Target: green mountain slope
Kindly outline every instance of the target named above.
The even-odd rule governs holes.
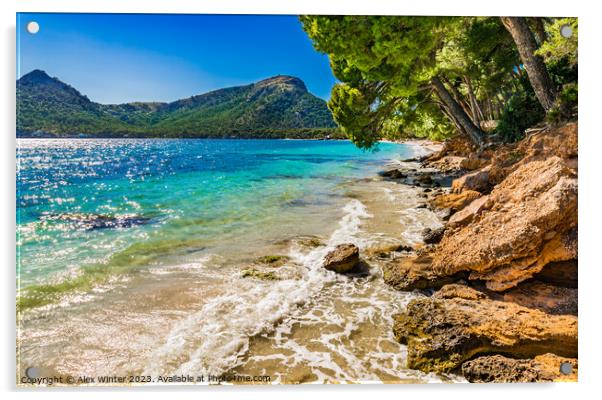
[[[168,103],[132,103],[113,105],[104,105],[93,102],[70,86],[40,70],[35,70],[17,80],[17,132],[19,136],[47,136],[58,137],[83,135],[109,137],[322,137],[335,133],[335,124],[325,102],[309,93],[301,79],[288,76],[277,76],[253,84],[222,89]]]

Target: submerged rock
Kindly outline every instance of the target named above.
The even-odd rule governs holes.
[[[279,267],[283,265],[289,261],[290,259],[291,258],[285,255],[267,255],[257,258],[254,263],[267,265],[271,267]]]
[[[241,277],[246,278],[253,278],[263,280],[271,281],[275,280],[279,280],[281,279],[272,272],[267,272],[261,271],[255,268],[249,268],[244,270],[243,270],[241,274]]]
[[[480,354],[502,353],[517,358],[529,358],[550,352],[566,357],[577,357],[577,316],[552,316],[538,310],[534,310],[511,303],[486,299],[468,300],[460,298],[440,299],[431,297],[414,300],[410,302],[405,312],[396,315],[393,328],[396,339],[401,343],[407,345],[407,367],[428,372],[434,371],[441,372],[454,370],[468,360]]]
[[[359,250],[357,246],[353,244],[340,244],[333,250],[327,254],[324,260],[323,267],[328,270],[340,273],[350,272],[359,262]]]
[[[75,225],[78,229],[91,230],[113,228],[126,228],[138,225],[150,224],[151,218],[130,214],[113,216],[104,214],[80,213],[65,213],[63,214],[56,214],[44,215],[42,218],[43,221],[64,222]]]
[[[549,353],[537,356],[533,359],[513,359],[501,355],[483,356],[470,361],[465,362],[462,366],[462,373],[469,382],[487,383],[534,382],[549,382],[553,381],[560,382],[576,382],[578,374],[578,364],[576,359],[560,357],[554,354]],[[561,364],[566,364],[563,368],[568,374],[561,372]]]

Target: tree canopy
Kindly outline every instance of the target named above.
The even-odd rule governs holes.
[[[576,77],[576,43],[577,19],[463,17],[336,16],[301,16],[300,20],[316,49],[328,55],[333,73],[340,82],[333,88],[328,106],[336,122],[357,146],[370,149],[380,138],[426,137],[439,140],[459,132],[467,135],[479,146],[496,135],[506,140],[517,140],[526,127],[522,121],[532,124],[541,120],[546,115],[538,99],[553,99],[544,106],[546,112],[555,106],[556,91]],[[564,62],[574,76],[566,71],[559,78],[540,66],[546,64]],[[570,24],[575,34],[569,44],[558,37],[559,24]],[[549,87],[544,84],[553,81],[559,87]],[[522,115],[527,109],[529,119]]]

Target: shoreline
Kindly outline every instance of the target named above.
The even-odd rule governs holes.
[[[412,301],[404,311],[396,315],[393,329],[398,342],[408,345],[407,367],[427,372],[456,372],[471,382],[535,382],[577,381],[577,124],[568,124],[533,134],[517,144],[508,144],[474,154],[469,145],[460,143],[461,138],[447,143],[443,150],[422,160],[423,167],[439,169],[444,166],[452,181],[450,192],[433,195],[428,187],[429,207],[442,213],[445,224],[440,230],[425,232],[424,239],[427,244],[400,260],[385,267],[384,280],[399,291],[420,291],[427,296]],[[390,179],[407,180],[408,171],[401,168],[388,172]],[[566,365],[567,373],[559,371],[559,364]],[[531,335],[531,329],[537,329],[537,335]]]
[[[387,317],[388,322],[383,326],[384,321],[379,323],[380,329],[384,329],[382,332],[382,336],[378,336],[378,340],[382,342],[382,345],[398,347],[399,345],[395,343],[391,329],[392,320],[390,319],[393,314],[393,311],[400,311],[399,305],[404,303],[399,300],[388,302],[390,301],[384,301],[392,294],[388,294],[390,290],[380,280],[377,285],[373,287],[371,283],[368,287],[361,288],[365,285],[359,283],[356,279],[366,279],[371,282],[381,273],[374,270],[372,271],[369,276],[365,277],[360,273],[357,278],[349,277],[342,281],[337,277],[330,274],[323,275],[326,273],[322,269],[321,263],[322,261],[323,253],[336,243],[343,241],[353,240],[357,243],[361,243],[365,240],[369,241],[374,240],[376,244],[380,242],[385,243],[389,243],[386,241],[382,242],[383,238],[376,236],[372,237],[372,235],[365,233],[361,233],[361,237],[359,236],[356,237],[354,231],[354,226],[360,227],[358,224],[368,223],[374,230],[374,232],[385,232],[390,228],[392,233],[398,229],[399,226],[388,224],[392,217],[397,218],[396,213],[395,215],[396,210],[387,206],[392,200],[388,197],[393,196],[397,196],[405,201],[417,201],[410,197],[402,192],[398,194],[395,192],[388,193],[384,188],[396,189],[397,184],[388,181],[384,182],[376,175],[370,175],[365,178],[353,178],[352,182],[348,182],[344,184],[344,192],[349,195],[345,195],[347,205],[345,207],[348,209],[342,215],[337,224],[339,224],[341,229],[341,233],[329,233],[324,237],[318,240],[323,242],[317,249],[317,253],[312,253],[312,248],[302,247],[302,253],[299,254],[295,247],[294,241],[287,245],[287,249],[284,254],[291,258],[292,264],[288,266],[275,267],[270,265],[260,264],[262,265],[253,265],[252,261],[249,261],[253,267],[263,272],[272,272],[276,276],[281,275],[282,279],[278,281],[257,279],[252,277],[242,279],[239,281],[237,280],[241,278],[237,278],[236,282],[243,284],[246,289],[241,289],[239,293],[251,292],[259,290],[266,290],[266,296],[268,295],[273,296],[281,290],[276,288],[279,287],[287,288],[282,295],[290,296],[291,289],[286,285],[289,285],[287,279],[291,279],[290,284],[298,286],[296,275],[301,273],[301,279],[309,279],[312,283],[314,279],[318,279],[316,282],[315,288],[319,289],[321,285],[325,285],[322,291],[332,291],[333,295],[328,297],[326,301],[326,292],[320,294],[320,290],[313,295],[308,297],[309,304],[313,304],[313,307],[317,307],[317,310],[321,309],[324,315],[322,323],[328,326],[328,329],[337,331],[342,328],[338,324],[336,319],[331,319],[327,316],[335,310],[340,310],[340,306],[335,303],[330,304],[331,301],[334,302],[346,293],[348,295],[357,291],[365,290],[366,292],[356,299],[360,300],[364,297],[361,296],[366,296],[363,301],[368,301],[369,296],[376,296],[381,298],[380,303],[373,305],[374,309],[379,309],[386,306],[389,311],[385,312],[382,311],[377,313]],[[104,294],[99,293],[94,295],[97,299],[92,299],[92,301],[69,305],[69,309],[54,311],[50,310],[44,311],[50,314],[55,316],[57,321],[62,321],[61,324],[70,329],[75,329],[75,332],[82,330],[84,326],[89,324],[93,321],[89,321],[85,324],[81,324],[73,325],[73,323],[79,319],[78,315],[85,315],[84,310],[93,310],[102,307],[104,312],[96,318],[100,320],[106,319],[108,322],[117,318],[120,320],[127,321],[124,314],[121,318],[121,305],[121,300],[127,298],[129,304],[145,304],[145,306],[139,309],[140,314],[139,318],[145,318],[146,312],[149,316],[154,313],[158,316],[163,315],[162,320],[160,321],[153,319],[145,320],[142,326],[148,328],[149,326],[155,326],[155,332],[156,338],[163,340],[169,337],[169,332],[173,332],[174,335],[182,335],[192,341],[194,341],[186,346],[196,346],[196,344],[193,344],[195,340],[195,335],[199,335],[202,329],[198,326],[191,326],[192,330],[185,325],[186,321],[200,321],[205,320],[208,318],[205,314],[211,310],[217,310],[229,303],[220,304],[221,301],[226,301],[227,298],[226,293],[222,293],[218,292],[214,294],[210,298],[218,299],[217,302],[210,302],[197,305],[195,298],[194,292],[197,288],[195,287],[196,285],[185,284],[186,281],[190,280],[190,276],[194,277],[195,275],[190,275],[190,273],[195,271],[197,267],[192,268],[183,266],[181,270],[179,268],[175,268],[171,271],[168,270],[164,272],[172,275],[166,275],[169,279],[162,278],[163,275],[156,275],[156,279],[162,279],[156,281],[155,283],[149,282],[142,286],[138,284],[140,277],[132,277],[133,280],[128,281],[131,283],[126,282],[124,288],[118,288],[114,291],[110,293]],[[403,369],[401,371],[393,372],[396,370],[386,364],[382,364],[383,371],[378,373],[383,374],[381,379],[389,381],[391,380],[395,381],[394,377],[397,376],[402,377],[407,376],[408,381],[423,381],[424,379],[431,380],[437,380],[441,379],[434,376],[427,379],[424,374]],[[375,334],[373,331],[369,329],[364,320],[365,317],[360,314],[354,315],[357,311],[352,308],[345,308],[344,311],[338,311],[340,312],[349,313],[348,316],[353,319],[349,321],[355,321],[354,324],[358,324],[358,329],[365,331],[367,335],[366,338],[371,337]],[[246,323],[247,322],[241,321],[240,322],[223,331],[225,332],[236,333],[235,327],[242,327],[245,329],[251,329],[250,336],[243,335],[244,339],[243,343],[248,340],[255,346],[260,346],[257,348],[253,347],[253,352],[265,352],[265,349],[260,350],[262,347],[258,344],[255,344],[256,340],[252,330],[249,324],[248,328],[244,328]],[[353,367],[349,366],[344,368],[349,372],[349,379],[352,381],[363,381],[366,379],[353,379],[354,373],[360,374],[358,376],[366,378],[372,376],[370,370],[365,370],[366,366],[358,366]],[[179,319],[174,320],[174,315],[169,315],[177,310],[179,310],[183,307],[186,309],[193,307],[193,309],[198,310],[199,316],[195,316],[194,312],[187,318],[179,322]],[[303,312],[309,312],[310,316],[314,311],[311,309],[304,311],[302,306],[299,311],[296,311],[288,316],[280,317],[276,319],[283,318],[286,320],[288,318],[299,318],[301,322],[308,317],[303,317]],[[165,309],[163,310],[151,307],[154,303],[144,299],[151,293],[158,301],[160,298]],[[289,342],[293,344],[295,340],[300,340],[302,344],[309,339],[304,336],[311,334],[302,329],[293,335],[299,335],[293,341]],[[266,257],[272,254],[281,254],[283,249],[277,251],[277,248],[272,248],[270,244],[265,251]],[[391,161],[395,161],[397,159],[391,159],[388,158],[380,160],[378,169],[381,170],[387,166]],[[391,353],[393,358],[391,359],[400,364],[402,351],[399,350]],[[309,275],[303,278],[304,271],[302,274],[299,268],[300,268],[297,264],[305,265],[306,262],[310,262],[307,265]],[[362,207],[359,206],[358,200],[356,200],[355,196],[367,196],[365,200],[367,204],[362,204]],[[206,270],[208,278],[213,274],[210,269],[205,269],[213,267],[206,266],[198,270],[204,274]],[[157,356],[164,357],[161,354],[167,355],[175,352],[174,348],[164,348],[166,350]],[[288,350],[277,350],[278,346],[269,351],[274,351],[278,354],[282,353],[286,354]],[[399,299],[404,299],[408,298],[406,294],[393,294]],[[284,307],[284,306],[288,300],[277,302],[278,307]],[[119,340],[120,335],[116,332],[115,332],[111,340]],[[377,351],[376,354],[370,356],[366,355],[358,356],[358,360],[367,357],[376,357]],[[284,365],[280,365],[272,370],[277,371],[281,368],[289,368]],[[91,335],[88,340],[101,341],[100,338],[94,339],[95,335]],[[124,330],[131,329],[134,327],[132,325],[127,329],[127,325],[120,324]],[[28,347],[32,345],[29,339],[26,338],[24,344],[27,343]],[[82,361],[70,360],[75,365],[79,365]],[[291,380],[297,379],[295,376],[294,371],[291,371]],[[187,350],[182,353],[182,358],[187,354],[193,354]],[[348,347],[343,347],[338,351],[350,351]],[[77,352],[70,350],[65,350],[66,354],[70,352],[75,355]],[[330,235],[334,235],[331,237],[332,243],[328,241],[324,242],[324,240],[328,239]],[[265,317],[257,316],[255,320],[260,321]],[[132,349],[131,345],[126,345],[127,351]],[[241,272],[233,272],[237,275],[230,275],[234,278]],[[249,301],[249,304],[255,304],[258,300],[253,301]],[[281,328],[275,328],[275,331],[282,332]],[[327,381],[332,381],[335,376],[331,376]],[[300,380],[306,381],[307,378],[299,377]],[[424,214],[424,210],[420,209],[417,211]],[[52,348],[51,342],[48,342],[48,347]],[[220,347],[214,346],[214,352]],[[141,365],[147,364],[141,360],[140,366]],[[398,378],[399,380],[403,381],[407,378]],[[319,352],[317,347],[315,350],[317,355]],[[320,278],[311,277],[315,274]],[[308,241],[314,243],[314,238]],[[299,238],[299,241],[306,240],[303,238]],[[229,318],[228,314],[224,314],[226,318]],[[96,332],[101,330],[92,328]],[[320,379],[320,375],[318,374],[316,379]],[[172,320],[175,325],[171,326],[171,322]],[[93,362],[89,365],[95,365],[96,362]],[[413,214],[416,210],[412,209],[411,211]],[[160,362],[156,365],[161,365],[164,363]],[[325,303],[321,305],[321,301],[325,301]],[[224,323],[230,323],[227,319]],[[163,365],[169,365],[168,361]],[[165,345],[162,342],[158,345]],[[123,313],[127,312],[124,308]],[[195,322],[196,325],[201,322]],[[234,323],[235,319],[230,322]],[[164,274],[163,270],[160,274]],[[350,294],[346,292],[350,290]],[[32,362],[36,360],[28,360]],[[367,182],[372,182],[367,185]],[[300,313],[297,317],[294,316]],[[324,360],[325,364],[328,361]],[[374,327],[372,323],[372,330]],[[276,344],[280,346],[277,341]],[[255,362],[251,360],[248,362]],[[410,217],[411,213],[407,216]],[[362,208],[366,206],[366,209]],[[401,240],[399,237],[397,240]],[[226,274],[230,274],[227,271]],[[182,312],[181,310],[176,312]],[[202,319],[202,315],[205,315]],[[291,319],[292,322],[295,319]],[[169,325],[165,324],[169,322]],[[48,326],[52,327],[52,324]],[[346,341],[347,339],[341,339]],[[346,343],[345,346],[349,346]],[[379,211],[378,213],[374,211]],[[309,253],[304,253],[309,251]],[[169,308],[174,308],[173,310]],[[277,327],[281,325],[276,325]],[[56,329],[56,327],[52,328]],[[341,337],[345,338],[345,336]],[[267,348],[271,348],[271,346]]]

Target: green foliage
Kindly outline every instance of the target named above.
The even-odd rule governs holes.
[[[556,106],[548,112],[546,119],[551,123],[556,124],[570,119],[577,113],[578,99],[578,86],[575,82],[564,85],[559,95]]]
[[[484,133],[478,132],[481,122],[488,122],[485,126],[494,126],[493,122],[499,122],[496,133],[505,140],[514,141],[522,137],[524,129],[543,120],[544,113],[530,85],[514,40],[498,17],[416,17],[362,16],[301,16],[300,21],[317,50],[328,54],[333,72],[341,82],[334,88],[328,105],[337,124],[359,147],[370,148],[381,138],[427,137],[433,139],[441,139],[451,136],[460,130],[476,132],[477,137]],[[577,19],[531,18],[533,29],[544,27],[548,36],[538,53],[545,58],[552,78],[558,88],[577,81]],[[561,119],[574,112],[576,87],[560,95],[557,114]],[[568,40],[560,36],[560,26],[565,24],[572,26],[574,35]],[[437,91],[433,91],[433,80],[437,76]]]
[[[556,63],[564,59],[569,60],[571,65],[576,65],[578,60],[578,18],[559,18],[545,28],[548,36],[547,40],[543,43],[536,53],[544,58],[547,64]],[[568,38],[561,36],[561,28],[568,25],[572,30],[572,36]]]
[[[542,121],[545,116],[545,112],[536,97],[534,92],[528,83],[526,76],[521,79],[520,90],[516,91],[507,102],[500,119],[499,123],[494,132],[500,136],[505,142],[515,142],[523,138],[525,129],[526,129]]]
[[[103,105],[92,102],[74,89],[55,78],[51,78],[42,71],[34,71],[17,81],[17,131],[22,135],[31,135],[37,132],[58,136],[83,134],[107,137],[177,137],[310,138],[337,137],[341,136],[324,101],[310,94],[301,80],[291,77],[279,76],[249,85],[223,89],[171,103],[134,103],[114,105]]]

